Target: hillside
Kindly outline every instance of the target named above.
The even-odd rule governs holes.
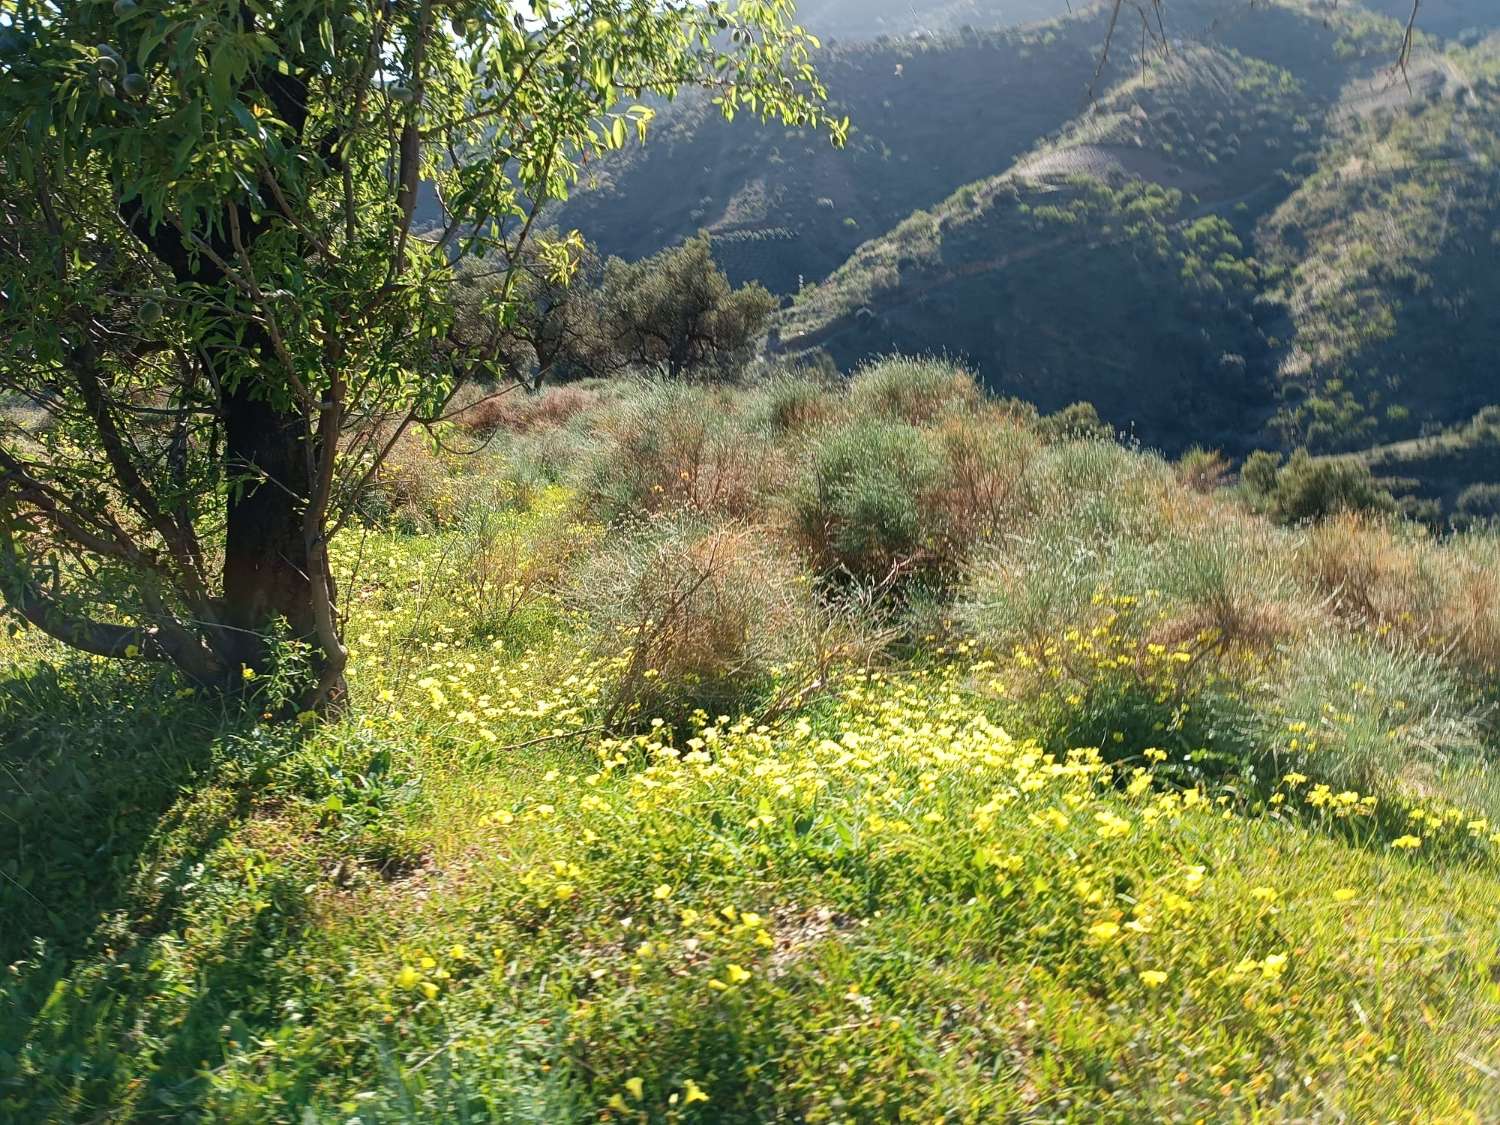
[[[1103,24],[1080,16],[1034,32],[987,32],[943,39],[855,45],[824,52],[819,65],[836,112],[849,115],[854,125],[847,149],[836,150],[811,133],[764,127],[746,116],[727,124],[704,99],[689,99],[665,109],[644,146],[632,147],[590,170],[582,189],[550,216],[562,228],[579,228],[607,255],[641,258],[707,228],[716,238],[718,256],[733,280],[759,280],[777,293],[790,293],[827,275],[861,243],[967,183],[1002,169],[1043,135],[1060,128],[1082,107]]]
[[[1317,168],[1262,226],[1257,244],[1278,281],[1278,297],[1289,309],[1288,352],[1278,363],[1283,405],[1278,421],[1286,440],[1321,449],[1345,449],[1406,438],[1464,421],[1497,398],[1493,358],[1500,343],[1500,314],[1492,297],[1500,280],[1493,234],[1500,224],[1500,88],[1495,84],[1496,47],[1493,42],[1472,52],[1451,52],[1426,64],[1427,81],[1418,99],[1345,117],[1319,157]]]
[[[1489,406],[1471,421],[1425,437],[1375,446],[1355,455],[1378,477],[1388,480],[1392,488],[1436,504],[1441,512],[1450,513],[1460,525],[1500,519],[1500,408]]]
[[[1259,272],[1245,244],[1246,214],[1285,193],[1278,172],[1315,141],[1306,93],[1289,72],[1219,49],[1193,46],[1125,83],[1052,143],[1021,159],[1010,172],[964,189],[932,211],[865,245],[823,285],[801,295],[780,322],[780,346],[789,352],[822,347],[844,366],[885,351],[946,351],[974,363],[989,387],[1054,409],[1078,399],[1092,401],[1107,420],[1167,449],[1205,442],[1240,448],[1271,397],[1261,372],[1267,343],[1255,320]],[[1058,309],[1080,310],[1060,324]]]
[[[1424,33],[1445,38],[1454,38],[1493,28],[1497,21],[1497,10],[1490,0],[1422,0],[1418,14],[1419,27]],[[1411,0],[1362,0],[1365,7],[1404,23],[1410,18],[1413,7]]]
[[[821,37],[843,39],[871,39],[883,36],[902,36],[914,33],[952,33],[966,27],[985,29],[1021,26],[1081,11],[1098,0],[1079,0],[1077,4],[1064,0],[801,0],[797,9],[798,21]]]
[[[933,1120],[1494,1120],[1500,1059],[1500,793],[1494,704],[1500,655],[1500,539],[1479,533],[1436,542],[1411,528],[1342,514],[1295,530],[1268,525],[1208,478],[987,398],[966,374],[936,363],[888,362],[836,388],[789,375],[756,389],[616,382],[559,388],[517,405],[481,454],[447,455],[413,440],[383,483],[386,515],[337,541],[336,566],[350,598],[350,710],[329,723],[265,723],[260,706],[210,700],[147,666],[72,657],[28,633],[0,638],[0,960],[0,1117],[14,1122],[659,1122],[682,1125]]]
[[[845,370],[884,352],[932,351],[965,358],[996,389],[1052,409],[1072,400],[1093,400],[1109,421],[1171,451],[1204,441],[1237,453],[1262,445],[1348,451],[1462,423],[1496,397],[1483,372],[1494,345],[1489,259],[1495,96],[1491,45],[1441,47],[1438,37],[1496,24],[1500,13],[1461,3],[1428,6],[1405,82],[1388,71],[1398,47],[1405,0],[1333,7],[1294,0],[1252,7],[1226,0],[1180,0],[1164,8],[1165,53],[1120,41],[1092,106],[1084,96],[1104,33],[1099,13],[1077,13],[1021,31],[948,33],[949,6],[897,6],[924,29],[920,38],[848,45],[829,55],[829,85],[857,128],[849,152],[837,152],[742,121],[726,126],[700,105],[673,106],[650,144],[607,162],[557,218],[600,240],[604,252],[639,258],[702,228],[714,234],[716,255],[736,282],[758,280],[794,299],[770,338],[777,353],[823,349]],[[851,6],[813,4],[804,14],[827,28],[859,22]],[[896,21],[898,12],[859,7],[869,21]],[[1399,239],[1382,229],[1399,215]]]
[[[550,214],[559,227],[579,229],[606,254],[639,259],[706,229],[718,239],[720,259],[735,281],[759,280],[777,293],[790,293],[824,278],[866,240],[880,236],[916,210],[931,207],[963,185],[1006,171],[1014,160],[1085,112],[1108,22],[1099,10],[1080,5],[1063,17],[1024,29],[995,30],[979,22],[960,31],[832,47],[818,57],[836,111],[849,116],[854,127],[848,149],[839,152],[810,136],[762,126],[742,116],[730,124],[700,98],[665,106],[645,146],[632,146],[589,168],[579,191]],[[1344,7],[1327,14],[1304,0],[1248,6],[1237,0],[1174,0],[1165,11],[1166,46],[1199,41],[1263,58],[1287,69],[1316,97],[1330,93],[1360,61],[1393,58],[1396,25],[1377,26],[1363,9]],[[1094,93],[1138,73],[1135,27],[1118,45]]]

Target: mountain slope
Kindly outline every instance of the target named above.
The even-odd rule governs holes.
[[[1443,72],[1442,83],[1429,82],[1424,97],[1396,108],[1346,118],[1319,157],[1318,168],[1262,226],[1258,247],[1279,276],[1279,295],[1289,310],[1287,351],[1278,364],[1282,398],[1279,422],[1285,440],[1331,451],[1414,437],[1425,429],[1460,423],[1500,396],[1494,381],[1494,357],[1500,353],[1500,309],[1493,298],[1500,286],[1500,198],[1500,88],[1494,80],[1500,54],[1494,41],[1479,50],[1430,58],[1426,70]]]
[[[919,32],[955,32],[966,26],[977,28],[1015,27],[1081,11],[1096,4],[1099,0],[973,0],[799,0],[797,11],[797,21],[821,36],[845,39],[869,39],[881,36],[896,36]]]
[[[1042,135],[1059,128],[1082,107],[1103,25],[1093,17],[1066,20],[1037,31],[973,34],[935,41],[868,44],[828,51],[818,63],[837,112],[850,115],[854,128],[847,148],[838,151],[813,132],[769,127],[745,117],[726,123],[704,98],[689,99],[665,109],[645,146],[628,150],[594,168],[583,189],[552,213],[558,226],[579,228],[607,254],[639,259],[706,228],[716,235],[720,260],[735,281],[754,279],[781,293],[824,277],[864,241],[969,182],[1003,169]]]
[[[1054,143],[1042,146],[1004,174],[969,187],[862,248],[824,284],[802,295],[779,323],[780,347],[793,352],[820,346],[844,367],[885,351],[949,351],[967,358],[995,391],[1027,397],[1046,410],[1087,398],[1111,421],[1169,449],[1208,440],[1241,447],[1270,407],[1269,385],[1255,377],[1267,346],[1253,316],[1260,279],[1243,237],[1252,208],[1267,209],[1284,189],[1279,173],[1317,139],[1306,90],[1287,71],[1233,52],[1189,45],[1108,96]]]

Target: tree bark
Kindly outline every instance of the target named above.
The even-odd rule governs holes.
[[[224,396],[225,456],[229,479],[223,582],[223,623],[228,631],[227,644],[237,662],[260,673],[266,670],[271,656],[270,633],[279,620],[284,622],[291,639],[309,643],[318,652],[304,520],[312,486],[306,422],[298,411],[280,409],[254,394],[254,384],[246,379]]]

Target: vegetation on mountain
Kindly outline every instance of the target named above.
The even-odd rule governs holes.
[[[1096,438],[1069,438],[942,363],[894,361],[860,373],[844,388],[789,371],[757,387],[616,381],[543,390],[529,419],[472,457],[428,449],[424,534],[376,524],[333,547],[350,608],[350,711],[341,722],[290,728],[232,709],[145,665],[85,660],[30,633],[4,641],[0,742],[12,785],[0,798],[6,879],[0,881],[0,1109],[10,1120],[705,1121],[1053,1118],[1493,1116],[1500,886],[1494,695],[1500,652],[1500,543],[1485,534],[1434,541],[1411,525],[1352,515],[1281,529],[1172,464]],[[857,459],[863,434],[880,434],[881,459]]]
[[[591,165],[580,190],[548,216],[561,229],[579,228],[605,255],[639,260],[707,229],[713,236],[716,256],[736,285],[755,279],[780,295],[821,280],[864,241],[887,230],[917,209],[931,206],[962,185],[1001,170],[1043,135],[1063,126],[1083,105],[1103,24],[1083,15],[1041,29],[973,32],[938,41],[912,39],[825,49],[819,57],[818,72],[828,86],[830,111],[850,118],[849,144],[835,153],[811,131],[768,129],[743,118],[723,124],[709,98],[685,98],[661,111],[648,144]]]
[[[1279,364],[1281,406],[1276,423],[1287,440],[1318,450],[1347,450],[1418,436],[1423,432],[1463,423],[1496,398],[1491,360],[1500,342],[1500,317],[1488,296],[1499,281],[1493,239],[1500,217],[1500,182],[1496,173],[1500,88],[1486,73],[1496,59],[1493,47],[1477,52],[1450,52],[1436,64],[1449,72],[1449,81],[1429,96],[1367,114],[1348,115],[1319,157],[1316,169],[1263,225],[1257,243],[1279,284],[1278,298],[1288,310],[1287,354]]]
[[[1500,39],[1448,27],[1489,13],[1469,0],[1428,0],[1443,31],[1408,32],[1409,0],[1107,0],[1019,30],[995,27],[1053,0],[807,1],[807,20],[853,40],[825,53],[784,0],[587,0],[518,4],[105,0],[64,7],[0,0],[0,461],[0,1121],[21,1123],[812,1122],[1500,1120],[1500,409],[1492,380],[1492,202]]]
[[[1235,204],[1282,189],[1276,171],[1312,134],[1293,77],[1254,59],[1205,49],[1188,51],[1119,89],[1054,144],[1041,148],[1004,176],[966,187],[929,213],[917,214],[887,235],[866,244],[823,285],[802,294],[778,324],[782,348],[824,348],[843,366],[886,350],[945,351],[971,358],[995,390],[1026,397],[1049,411],[1080,399],[1093,402],[1105,419],[1172,450],[1201,441],[1242,449],[1249,443],[1244,420],[1269,404],[1269,384],[1258,376],[1268,349],[1258,316],[1259,268],[1231,219]],[[1049,326],[1056,308],[1085,310],[1065,328]]]
[[[924,3],[914,3],[910,0],[803,0],[798,6],[798,21],[820,36],[854,39],[907,36],[916,33],[953,33],[965,28],[1017,27],[1075,13],[1095,4],[1099,0],[1081,0],[1076,4],[1063,0],[934,0]]]
[[[691,372],[697,377],[711,378],[743,367],[776,308],[776,298],[756,282],[734,289],[715,263],[706,233],[636,264],[613,258],[605,267],[598,298],[602,354],[584,357],[585,367],[599,374],[629,367],[656,371],[669,378],[680,378]]]
[[[1141,52],[1122,35],[1094,79],[1107,13],[1088,8],[1019,32],[952,31],[940,6],[917,6],[906,13],[929,31],[915,38],[858,44],[834,52],[829,69],[834,98],[854,114],[853,151],[818,161],[785,158],[777,133],[717,124],[689,105],[669,109],[666,142],[605,161],[564,217],[636,258],[706,228],[729,275],[793,296],[770,339],[772,350],[815,351],[845,370],[889,351],[960,355],[998,392],[1027,396],[1049,411],[1071,401],[1094,401],[1107,421],[1171,452],[1206,443],[1238,456],[1258,448],[1353,451],[1462,423],[1495,398],[1477,372],[1492,349],[1487,328],[1454,333],[1438,325],[1485,314],[1472,295],[1485,292],[1493,115],[1492,46],[1442,47],[1460,4],[1420,22],[1403,75],[1395,71],[1409,4],[1319,6],[1295,0],[1252,6],[1217,0],[1172,0]],[[995,202],[997,181],[1011,184],[1029,213],[1071,208],[1072,241],[1043,222],[1019,223]],[[1119,214],[1113,196],[1154,196],[1174,192],[1145,225]],[[982,97],[969,90],[976,43],[1012,54],[993,58]],[[1030,115],[1031,98],[1052,109],[1069,104],[1080,80],[1097,88],[1051,125]],[[922,94],[876,108],[897,77],[923,76]],[[1204,257],[1185,235],[1203,219],[1218,220]],[[990,108],[1032,137],[991,136]],[[702,169],[714,171],[690,204],[681,185]],[[1395,214],[1403,237],[1387,249],[1382,225]],[[939,199],[968,168],[985,173]],[[1418,479],[1407,483],[1426,496],[1444,491]],[[843,18],[814,6],[807,18]],[[1417,393],[1436,370],[1432,395]]]

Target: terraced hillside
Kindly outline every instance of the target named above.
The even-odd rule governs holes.
[[[903,34],[834,48],[824,68],[837,105],[856,125],[848,151],[744,120],[726,125],[699,102],[669,107],[650,143],[594,168],[590,185],[554,216],[623,258],[641,257],[706,228],[734,281],[758,280],[790,300],[769,340],[771,352],[796,355],[822,348],[846,371],[886,352],[940,352],[965,358],[996,391],[1027,397],[1046,409],[1088,399],[1114,424],[1167,451],[1208,442],[1234,454],[1265,446],[1340,453],[1460,427],[1498,396],[1487,364],[1497,348],[1492,258],[1498,51],[1480,32],[1500,26],[1500,6],[1429,0],[1405,75],[1396,72],[1408,0],[1329,4],[1318,0],[1170,0],[1141,53],[1141,28],[1118,28],[1109,59],[1094,78],[1108,21],[1096,7],[1021,30],[934,32],[952,25],[953,4],[855,6],[830,2],[804,4],[803,18],[824,30],[909,16]],[[1001,4],[973,4],[974,27]],[[1453,500],[1446,482],[1425,489]]]
[[[1113,423],[1171,449],[1209,438],[1230,447],[1240,444],[1246,419],[1270,408],[1270,386],[1257,378],[1267,345],[1255,317],[1260,275],[1244,238],[1250,208],[1265,208],[1284,188],[1278,172],[1315,144],[1316,122],[1304,115],[1310,96],[1289,72],[1239,54],[1207,47],[1188,47],[1106,97],[1057,141],[1035,150],[1004,174],[962,189],[930,214],[916,215],[886,237],[868,243],[823,285],[803,295],[782,318],[779,346],[791,352],[821,347],[846,366],[879,351],[951,351],[974,363],[992,389],[1029,398],[1047,410],[1087,398]]]
[[[1285,440],[1335,450],[1415,437],[1426,430],[1462,422],[1499,396],[1494,379],[1494,357],[1500,349],[1500,314],[1493,299],[1500,276],[1495,232],[1500,221],[1500,136],[1500,89],[1495,80],[1498,42],[1432,59],[1418,97],[1346,117],[1319,157],[1317,169],[1263,225],[1259,246],[1277,273],[1280,297],[1289,309],[1288,349],[1277,369],[1284,403],[1278,420]]]
[[[933,205],[964,184],[1003,169],[1044,135],[1060,128],[1084,106],[1092,55],[1104,29],[1098,18],[1080,16],[1033,32],[976,33],[939,41],[909,40],[834,49],[819,63],[836,109],[855,123],[849,145],[840,151],[810,131],[770,128],[745,117],[726,124],[708,101],[696,98],[668,108],[653,129],[649,142],[595,168],[582,190],[553,214],[558,226],[579,228],[607,254],[639,259],[706,228],[716,236],[719,258],[735,281],[755,279],[784,294],[828,275],[864,240],[884,232],[917,209]]]
[[[864,39],[924,32],[954,32],[964,27],[987,28],[1018,26],[1077,12],[1097,4],[1099,0],[997,0],[939,0],[923,3],[912,0],[803,0],[798,5],[798,21],[821,36],[845,39]]]

